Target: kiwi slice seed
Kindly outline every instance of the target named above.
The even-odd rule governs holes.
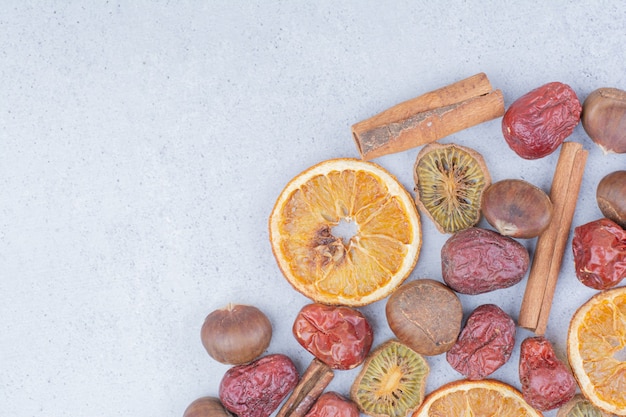
[[[392,339],[384,343],[370,353],[354,383],[351,390],[351,398],[363,413],[373,417],[404,417],[409,415],[418,408],[424,398],[426,380],[429,373],[429,365],[423,357],[398,340]]]

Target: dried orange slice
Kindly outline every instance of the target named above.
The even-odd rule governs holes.
[[[575,377],[583,394],[597,407],[619,416],[626,416],[626,287],[618,287],[613,289],[604,291],[593,296],[576,311],[570,322],[567,345],[569,362]]]
[[[316,302],[338,305],[362,306],[384,298],[406,279],[416,265],[421,246],[421,229],[417,210],[411,196],[394,176],[376,164],[355,159],[341,158],[324,161],[306,170],[289,182],[278,198],[269,219],[269,231],[273,253],[283,274],[295,289]]]
[[[462,380],[449,383],[430,393],[412,417],[450,417],[473,416],[492,416],[539,417],[544,415],[527,404],[520,392],[508,384],[492,379],[483,380]]]

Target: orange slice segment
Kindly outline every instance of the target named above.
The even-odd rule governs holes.
[[[466,380],[457,381],[446,384],[428,395],[418,410],[414,413],[412,417],[450,417],[473,416],[497,416],[534,417],[543,416],[540,412],[531,407],[523,398],[522,394],[517,390],[509,385],[493,379],[477,380],[476,381]]]
[[[569,329],[567,346],[570,365],[584,395],[597,407],[619,416],[626,416],[626,287],[618,287],[613,289],[601,292],[592,297],[577,310],[571,320]]]
[[[392,174],[376,164],[355,159],[340,158],[325,161],[302,172],[289,182],[278,198],[269,219],[270,240],[277,263],[286,278],[295,289],[316,302],[339,305],[362,306],[384,298],[406,279],[416,265],[421,246],[421,226],[413,198]],[[338,228],[352,226],[350,233],[339,233]]]

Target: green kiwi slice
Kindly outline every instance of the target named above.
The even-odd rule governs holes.
[[[450,234],[473,226],[480,220],[481,212],[481,200],[483,191],[491,182],[491,178],[481,154],[470,148],[453,144],[441,144],[436,142],[425,146],[418,154],[414,167],[415,197],[418,208],[430,218],[440,232]]]
[[[427,361],[419,354],[398,340],[392,339],[384,343],[370,353],[352,386],[351,393],[351,398],[363,413],[373,417],[406,417],[418,408],[424,398],[426,380],[430,370]]]
[[[557,414],[557,417],[606,417],[613,416],[612,414],[604,412],[595,406],[588,400],[580,394],[576,394],[570,401],[560,408]]]

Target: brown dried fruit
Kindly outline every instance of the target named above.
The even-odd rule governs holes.
[[[331,306],[315,303],[304,306],[297,315],[292,328],[294,336],[300,344],[317,358],[333,369],[351,369],[361,364],[369,352],[373,341],[373,334],[371,326],[364,315],[357,310],[344,306]]]
[[[451,289],[439,282],[431,279],[418,279],[402,285],[389,298],[386,305],[386,315],[389,326],[398,339],[415,351],[423,355],[436,355],[447,351],[456,341],[461,328],[461,324],[463,315],[461,301]]]
[[[520,350],[519,375],[524,399],[537,410],[545,411],[557,408],[566,403],[575,395],[577,384],[573,376],[563,362],[557,358],[551,343],[544,336],[528,337],[523,341]]]
[[[483,191],[481,210],[485,218],[500,234],[517,238],[533,238],[542,233],[549,225],[552,215],[552,203],[548,195],[541,189],[524,180],[514,179],[505,179],[492,184]]]
[[[305,417],[359,417],[359,410],[356,404],[337,393],[330,391],[332,392],[327,392],[321,395],[313,406],[308,412]]]
[[[514,347],[516,326],[512,318],[495,304],[486,304],[478,307],[471,313],[457,341],[446,354],[447,361],[453,368],[470,380],[482,379],[491,374],[507,362],[510,357]]]
[[[427,361],[419,354],[397,340],[389,340],[378,347],[369,355],[351,387],[351,398],[363,413],[373,417],[402,417],[409,416],[423,401],[429,369]]]
[[[585,285],[595,289],[602,290],[614,287],[626,277],[626,231],[613,221],[604,218],[584,224],[575,228],[572,243],[572,247],[575,265],[576,277]]]
[[[230,303],[226,307],[211,312],[206,318],[201,329],[201,341],[210,356],[221,363],[237,365],[247,363],[259,357],[268,348],[272,335],[272,327],[270,321],[264,313],[254,306],[234,304]]]
[[[284,399],[297,385],[299,378],[298,372],[290,358],[282,354],[272,354],[260,358],[251,363],[230,368],[223,377],[219,389],[219,397],[225,408],[240,417],[269,417],[278,407]]]
[[[505,140],[512,150],[524,159],[538,159],[553,153],[571,133],[579,122],[582,108],[574,90],[568,85],[558,82],[550,82],[531,91],[519,98],[508,108],[502,120],[502,129]]]
[[[414,176],[416,197],[416,204],[434,223],[438,230],[443,233],[453,233],[474,226],[480,219],[480,208],[482,192],[491,182],[491,178],[483,159],[481,155],[473,149],[453,144],[433,143],[425,146],[418,154],[414,167]]]
[[[183,417],[232,417],[232,414],[225,409],[218,398],[208,396],[206,397],[202,397],[195,400],[185,409]]]
[[[596,193],[597,204],[604,216],[619,224],[622,228],[626,229],[626,170],[612,172],[602,178],[598,185]]]
[[[599,88],[591,93],[585,100],[583,104],[582,117],[582,124],[584,129],[591,139],[595,143],[606,153],[626,153],[626,91],[615,88]]]
[[[456,233],[445,242],[441,250],[442,274],[444,282],[457,292],[465,294],[478,294],[509,287],[514,285],[521,281],[528,270],[530,259],[527,249],[514,239],[501,235],[494,231],[480,228],[471,228]]]

